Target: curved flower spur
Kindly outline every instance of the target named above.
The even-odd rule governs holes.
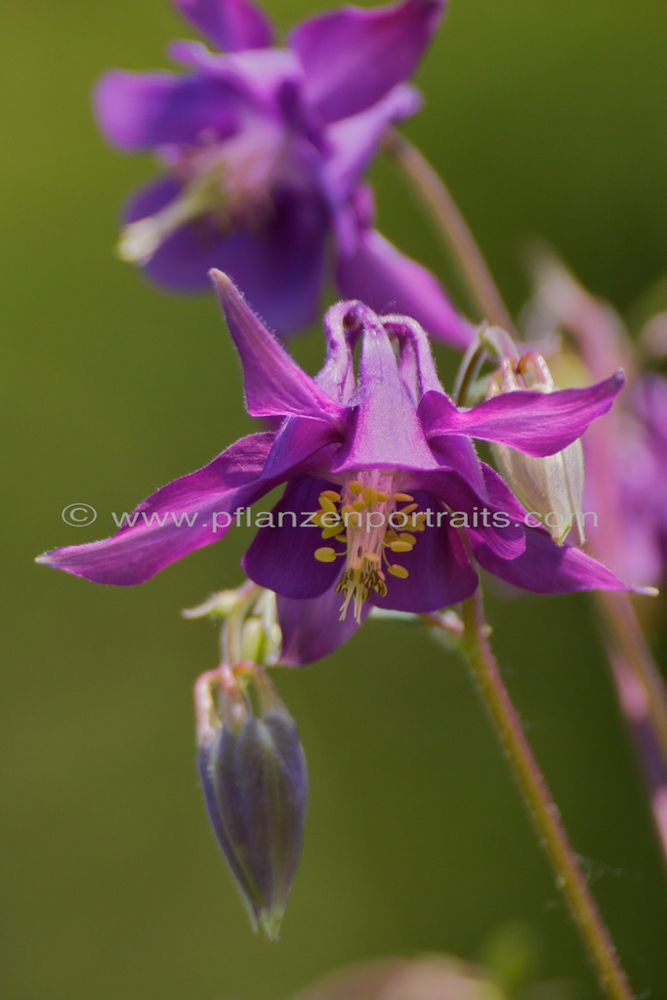
[[[404,82],[412,76],[439,22],[445,0],[411,0],[370,10],[347,6],[306,20],[291,31],[285,48],[273,47],[273,28],[263,13],[246,0],[174,0],[176,7],[223,55],[191,40],[173,43],[170,55],[187,69],[186,74],[110,71],[98,83],[95,98],[96,117],[111,144],[126,152],[155,151],[166,175],[138,191],[127,206],[118,252],[123,259],[139,264],[155,282],[174,291],[205,291],[210,267],[228,271],[254,307],[281,334],[291,334],[315,321],[328,274],[332,242],[336,284],[345,297],[363,297],[379,310],[391,305],[416,317],[430,333],[455,347],[465,347],[472,337],[471,327],[455,312],[437,281],[427,270],[398,251],[373,229],[373,192],[360,181],[389,126],[413,114],[421,104],[418,92]]]
[[[623,383],[622,372],[588,388],[543,393],[519,390],[494,397],[468,410],[455,407],[438,380],[427,337],[416,322],[403,316],[378,316],[358,301],[338,303],[325,316],[326,362],[315,379],[303,371],[262,324],[226,275],[216,271],[211,274],[243,365],[248,413],[271,422],[278,428],[241,438],[203,469],[169,483],[139,505],[127,524],[107,540],[53,550],[38,561],[100,583],[131,585],[141,583],[177,559],[222,537],[237,515],[283,482],[287,485],[267,527],[261,527],[242,561],[249,578],[278,595],[278,620],[283,633],[282,662],[295,665],[321,658],[351,636],[372,606],[423,614],[460,602],[471,595],[479,583],[473,563],[516,586],[544,594],[591,589],[628,589],[610,570],[575,547],[556,544],[548,532],[531,521],[502,478],[477,457],[471,438],[498,443],[539,458],[564,449],[582,434],[591,421],[607,412]],[[358,372],[352,351],[360,344]]]

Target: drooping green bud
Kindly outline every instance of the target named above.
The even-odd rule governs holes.
[[[576,440],[565,449],[553,455],[540,458],[526,455],[505,445],[495,444],[492,449],[500,471],[521,503],[532,516],[547,529],[558,544],[563,544],[571,530],[575,531],[579,545],[584,541],[582,506],[584,482],[584,461],[581,440]],[[529,352],[517,361],[505,357],[498,372],[489,382],[488,398],[502,393],[525,389],[547,393],[554,391],[556,386],[545,360],[540,354]]]
[[[254,928],[261,927],[271,941],[277,939],[290,891],[298,866],[302,845],[307,792],[306,764],[295,723],[262,668],[246,662],[233,670],[225,665],[200,677],[195,687],[199,769],[209,818],[219,844],[248,910]]]

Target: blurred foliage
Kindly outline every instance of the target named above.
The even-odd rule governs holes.
[[[160,484],[199,466],[248,429],[236,360],[212,299],[169,298],[111,256],[119,201],[151,169],[148,161],[117,156],[103,146],[88,112],[90,82],[110,64],[139,69],[163,65],[164,44],[183,30],[165,1],[29,0],[2,7],[3,159],[0,169],[6,436],[5,569],[2,633],[7,645],[2,702],[2,943],[0,994],[8,1000],[215,1000],[276,1000],[341,964],[372,956],[442,950],[473,960],[499,925],[520,920],[539,943],[539,978],[579,981],[583,998],[596,996],[592,977],[469,680],[457,659],[398,624],[372,624],[328,661],[303,671],[277,674],[280,691],[297,720],[308,757],[312,790],[304,855],[279,946],[252,937],[206,822],[195,775],[191,688],[195,675],[216,664],[216,631],[180,619],[178,611],[239,580],[238,559],[249,539],[241,530],[134,591],[97,587],[31,564],[45,548],[98,538],[113,529],[110,512],[127,510]],[[667,253],[667,89],[664,76],[667,6],[658,0],[505,0],[456,0],[419,77],[427,105],[406,130],[445,175],[515,310],[527,294],[521,252],[532,235],[550,240],[587,286],[626,309],[665,272]],[[636,989],[667,996],[664,930],[667,920],[664,873],[628,742],[619,719],[586,597],[490,601],[497,650],[530,736]],[[389,163],[375,169],[382,229],[443,274],[436,242]],[[68,528],[59,512],[73,501],[95,505],[100,517],[91,528]],[[313,10],[304,0],[273,1],[281,26]],[[323,349],[315,337],[294,347],[314,367]],[[664,614],[655,614],[658,647],[665,653]],[[453,370],[443,350],[441,370]]]

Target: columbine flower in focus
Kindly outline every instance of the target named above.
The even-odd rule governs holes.
[[[467,410],[455,407],[438,381],[426,333],[413,320],[398,316],[379,317],[361,303],[341,303],[330,310],[325,321],[328,358],[315,380],[305,373],[263,326],[225,275],[212,273],[244,369],[247,409],[252,416],[271,420],[277,429],[243,437],[207,466],[160,489],[137,508],[135,517],[108,540],[54,550],[39,561],[100,583],[136,585],[193,550],[217,540],[234,522],[234,515],[284,482],[287,488],[272,513],[273,527],[261,527],[243,560],[246,573],[253,581],[277,594],[278,620],[283,634],[282,662],[296,665],[325,655],[354,633],[371,607],[425,614],[470,597],[478,582],[470,554],[482,568],[517,586],[540,593],[625,587],[613,573],[575,547],[557,545],[543,528],[526,525],[526,513],[499,475],[478,459],[471,438],[486,439],[538,457],[566,449],[595,418],[608,411],[624,380],[619,373],[590,388],[546,393],[519,390],[495,397]],[[170,512],[190,512],[188,528],[169,517]],[[360,365],[355,373],[354,347],[360,341]]]
[[[430,334],[461,348],[471,337],[470,327],[453,309],[433,275],[402,254],[373,229],[373,193],[360,181],[388,127],[418,110],[419,93],[404,83],[413,73],[439,21],[445,0],[414,0],[375,9],[347,7],[303,21],[289,34],[287,48],[272,47],[273,29],[262,12],[246,0],[174,0],[177,8],[224,56],[195,41],[172,44],[171,56],[188,69],[184,74],[110,71],[98,83],[95,100],[97,119],[108,140],[123,152],[155,151],[166,175],[139,191],[128,204],[118,252],[123,259],[139,264],[154,281],[177,292],[207,289],[207,271],[214,266],[230,274],[256,310],[280,334],[290,334],[314,321],[328,273],[333,243],[336,283],[344,296],[363,298],[378,309],[399,309],[417,318]]]
[[[559,365],[562,384],[580,384],[612,367],[623,366],[629,379],[626,390],[607,420],[592,428],[584,442],[586,469],[584,506],[598,513],[597,524],[588,526],[589,540],[597,556],[607,561],[621,576],[649,585],[657,583],[664,577],[667,566],[667,380],[657,373],[641,373],[639,352],[629,337],[619,316],[611,307],[588,293],[556,259],[544,256],[536,267],[536,290],[532,320],[533,332],[560,328],[575,339],[579,356],[566,352],[555,358],[552,366]]]

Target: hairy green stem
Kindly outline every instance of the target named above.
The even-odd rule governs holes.
[[[548,856],[555,874],[557,886],[563,895],[595,970],[601,987],[609,1000],[632,1000],[632,992],[613,945],[584,879],[540,769],[523,732],[518,715],[510,699],[488,640],[481,599],[478,592],[462,604],[464,628],[462,647],[470,666],[479,691],[493,723],[538,834],[539,839]],[[438,627],[436,614],[423,617],[431,628]]]

